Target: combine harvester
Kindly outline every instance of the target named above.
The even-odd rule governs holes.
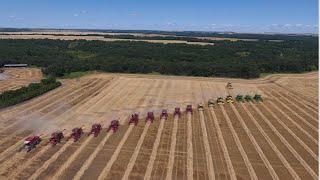
[[[258,102],[263,102],[262,96],[258,94],[255,94],[254,98],[252,98]]]
[[[227,89],[233,89],[232,83],[230,82],[228,82],[226,86]]]
[[[252,103],[253,99],[251,95],[247,95],[243,98],[248,102],[250,102],[251,101]]]
[[[217,104],[219,105],[223,105],[224,103],[224,99],[221,97],[220,96],[217,100]]]
[[[35,148],[36,148],[36,146],[43,140],[39,137],[41,136],[33,135],[28,137],[27,137],[24,142],[23,146],[19,149],[19,151],[26,150],[28,152]]]
[[[198,106],[198,110],[200,111],[204,110],[204,105],[201,103],[199,103]]]
[[[79,127],[72,129],[72,132],[68,139],[69,140],[71,138],[73,138],[74,142],[77,142],[79,140],[83,133],[83,128],[77,128]]]
[[[145,122],[147,123],[149,120],[152,124],[154,120],[154,113],[152,112],[148,112],[147,115]]]
[[[174,118],[177,114],[179,118],[181,114],[180,108],[178,107],[176,107],[174,111],[174,116],[173,114]]]
[[[226,102],[229,103],[233,103],[234,101],[232,96],[230,95],[229,94],[226,98]]]
[[[133,113],[135,114],[132,114],[130,119],[129,120],[129,125],[133,123],[134,123],[135,127],[138,123],[139,119],[139,115],[137,113]]]
[[[101,124],[97,123],[95,124],[93,124],[91,130],[88,134],[89,137],[92,133],[94,136],[95,137],[97,137],[102,129],[102,128]]]
[[[208,102],[208,107],[214,107],[215,103],[214,99],[209,99]],[[199,109],[199,106],[198,107]]]
[[[59,143],[61,142],[61,141],[64,137],[63,132],[61,131],[55,131],[57,132],[53,132],[51,135],[50,140],[49,138],[49,143],[53,146],[54,146]]]
[[[243,96],[243,95],[238,94],[236,97],[236,101],[239,102],[243,102],[244,101]]]
[[[118,129],[119,125],[119,121],[117,120],[112,120],[109,127],[107,131],[108,133],[111,129],[113,132],[114,134]]]
[[[189,111],[192,115],[193,112],[192,105],[187,105],[186,109],[186,113],[189,113]]]
[[[160,119],[163,119],[161,118],[167,119],[168,118],[168,114],[166,109],[163,109],[160,115]]]

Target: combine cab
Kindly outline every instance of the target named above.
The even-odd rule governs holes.
[[[192,115],[193,112],[192,105],[187,105],[186,109],[186,113],[189,113],[189,111]]]
[[[254,99],[258,102],[262,101],[260,102],[264,101],[263,100],[261,95],[257,94],[255,94],[254,98],[252,99]]]
[[[180,118],[181,112],[179,107],[176,107],[174,111],[174,116],[178,115]]]
[[[219,105],[223,105],[224,103],[224,99],[221,97],[220,96],[217,100],[217,104]]]
[[[115,132],[118,130],[119,125],[119,121],[117,120],[112,120],[110,125],[107,131],[108,133],[111,129],[114,133]]]
[[[20,151],[24,150],[24,149],[28,152],[35,148],[41,141],[41,140],[40,136],[39,136],[33,135],[35,136],[30,136],[25,139],[24,144],[20,149]]]
[[[226,102],[229,103],[233,103],[234,101],[232,96],[230,95],[229,94],[226,98]]]
[[[137,113],[133,113],[135,114],[132,114],[130,119],[129,120],[129,125],[133,123],[135,125],[137,125],[139,120],[139,115]]]
[[[102,128],[101,124],[93,124],[90,132],[88,135],[88,136],[92,134],[95,136],[93,137],[97,137],[102,129]]]
[[[209,99],[208,103],[208,107],[214,107],[215,103],[216,102],[212,99]]]
[[[227,89],[233,89],[231,82],[228,82],[226,86]]]
[[[154,117],[154,113],[153,112],[149,112],[148,111],[147,116],[145,121],[148,122],[149,120],[152,124],[153,123]]]
[[[198,106],[198,110],[201,111],[205,108],[204,107],[202,103],[199,103]]]
[[[61,142],[61,141],[64,137],[63,132],[61,131],[55,131],[57,132],[53,132],[51,135],[49,142],[52,146],[55,146],[57,144]]]
[[[243,96],[244,95],[237,95],[236,97],[236,101],[239,102],[243,102],[244,101]]]
[[[167,119],[168,115],[167,110],[165,109],[163,109],[160,115],[160,119],[164,119],[162,118]]]
[[[83,133],[83,129],[81,128],[75,128],[71,130],[73,131],[72,132],[69,138],[69,139],[72,138],[73,138],[74,142],[78,141],[81,136]]]
[[[251,101],[253,101],[252,96],[248,95],[246,95],[244,99],[248,102]]]

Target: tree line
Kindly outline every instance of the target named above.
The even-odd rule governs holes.
[[[285,40],[282,42],[273,42],[262,40],[254,42],[240,41],[214,41],[215,46],[209,45],[205,46],[182,44],[165,44],[142,42],[117,41],[113,42],[74,40],[70,41],[62,40],[51,40],[47,39],[39,40],[0,40],[0,64],[13,63],[25,63],[35,66],[42,67],[45,74],[59,77],[71,72],[98,70],[108,72],[131,73],[155,73],[174,75],[221,77],[250,78],[256,78],[260,76],[260,73],[282,73],[287,72],[294,73],[310,71],[318,69],[318,41],[316,37],[315,39],[293,40]]]

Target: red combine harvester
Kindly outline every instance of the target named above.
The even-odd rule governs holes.
[[[187,105],[186,109],[186,113],[189,113],[189,111],[192,115],[193,112],[192,105]]]
[[[165,109],[163,109],[161,114],[160,115],[160,119],[165,118],[163,119],[167,119],[168,115],[167,110]]]
[[[154,113],[153,112],[149,112],[147,113],[146,122],[151,121],[149,122],[153,123],[154,117]]]
[[[97,124],[93,124],[90,132],[88,135],[88,136],[92,134],[95,136],[93,137],[97,137],[102,129],[102,128],[101,124],[95,123]]]
[[[56,144],[61,142],[61,139],[65,138],[64,137],[63,132],[61,131],[55,131],[57,132],[53,132],[51,135],[49,142],[52,146],[55,146]]]
[[[40,136],[34,135],[32,136],[30,136],[25,139],[24,144],[19,150],[20,151],[24,150],[25,148],[27,151],[28,152],[35,148],[41,141],[41,140]]]
[[[111,129],[114,133],[115,132],[118,130],[119,125],[119,121],[117,120],[112,120],[110,125],[107,131],[108,133]]]
[[[174,112],[174,116],[178,115],[180,118],[181,112],[179,107],[176,107]]]
[[[129,120],[129,126],[131,123],[135,123],[133,124],[137,125],[139,120],[139,115],[137,113],[133,113],[135,114],[132,114],[130,119]]]
[[[83,133],[83,129],[81,128],[76,128],[72,129],[72,132],[69,138],[69,139],[72,138],[73,138],[74,142],[78,141],[78,140],[81,136]]]

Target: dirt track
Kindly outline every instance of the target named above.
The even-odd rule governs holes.
[[[317,72],[299,75],[273,75],[261,79],[249,80],[218,78],[203,78],[144,75],[108,74],[98,73],[83,77],[78,80],[64,80],[62,86],[44,95],[18,105],[1,110],[0,123],[0,178],[21,179],[49,179],[53,177],[60,179],[202,179],[318,179],[318,83]],[[84,126],[87,133],[94,122],[100,122],[105,127],[98,137],[87,137],[86,133],[77,143],[63,141],[55,147],[48,147],[46,143],[51,132],[64,128],[67,136],[74,126]],[[9,79],[0,82],[1,89],[9,89],[16,85],[22,86],[34,81],[40,80],[42,76],[38,69],[6,69]],[[257,92],[263,95],[264,102],[249,102],[218,105],[212,108],[205,107],[203,111],[199,111],[195,108],[200,101],[206,105],[208,99],[226,95],[249,94],[253,95]],[[28,135],[41,133],[44,138],[43,142],[29,153],[16,151]],[[122,124],[116,133],[107,133],[105,129],[113,119],[119,119]],[[140,113],[140,120],[137,126],[128,126],[127,122],[129,115],[134,112]],[[144,122],[147,111],[153,111],[156,117],[154,122],[149,125]],[[178,118],[174,118],[172,113],[175,106],[182,108],[182,115]],[[159,118],[159,114],[164,107],[170,113],[167,120]],[[193,114],[185,114],[186,104],[192,104],[194,108]],[[225,86],[228,81],[233,82],[233,90],[227,90]]]

